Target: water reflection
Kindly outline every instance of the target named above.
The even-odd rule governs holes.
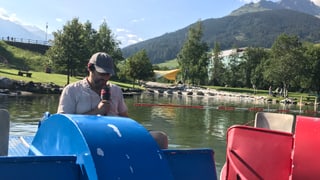
[[[46,111],[52,112],[56,112],[58,102],[57,101],[58,95],[32,95],[34,96],[14,97],[5,97],[7,96],[0,97],[0,108],[8,109],[10,116],[11,123],[10,124],[10,135],[32,135],[37,131],[38,122]]]
[[[248,111],[248,108],[256,107],[260,107],[268,111],[280,109],[288,109],[292,112],[299,112],[300,107],[295,105],[270,104],[261,100],[243,96],[232,97],[226,96],[214,96],[210,97],[198,96],[164,95],[143,93],[144,94],[131,97],[125,99],[129,109],[130,118],[134,119],[148,129],[153,129],[165,131],[169,136],[169,148],[210,148],[214,149],[217,168],[219,172],[225,160],[226,132],[229,127],[235,124],[245,124],[252,125],[255,115],[255,111]],[[9,110],[11,122],[10,131],[10,135],[32,135],[37,131],[38,122],[45,112],[55,113],[57,109],[59,95],[34,95],[36,96],[16,97],[0,97],[0,108],[4,108]],[[224,106],[235,107],[235,110],[222,110],[217,107]],[[304,106],[303,109],[313,109],[313,107]],[[144,103],[147,106],[136,106],[140,103]],[[183,105],[180,107],[174,107],[169,105]],[[196,107],[201,105],[202,109]],[[163,106],[156,106],[161,104]]]

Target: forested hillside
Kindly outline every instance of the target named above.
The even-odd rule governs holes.
[[[270,48],[277,37],[282,33],[286,33],[292,35],[297,35],[301,41],[319,42],[320,38],[320,33],[319,29],[320,25],[320,19],[314,16],[291,10],[280,9],[278,10],[270,10],[258,12],[247,13],[237,16],[228,16],[221,18],[215,18],[202,21],[203,27],[203,39],[212,49],[215,42],[220,43],[222,50],[229,49],[235,47],[265,47]],[[174,32],[170,33],[123,48],[122,51],[124,56],[128,57],[144,48],[153,64],[161,63],[176,58],[177,54],[180,50],[186,38],[188,30],[192,25],[189,26]]]

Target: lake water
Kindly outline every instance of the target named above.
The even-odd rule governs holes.
[[[271,111],[279,109],[288,109],[292,112],[299,112],[299,107],[295,105],[286,106],[281,104],[272,104],[249,97],[239,96],[195,96],[165,95],[143,93],[143,94],[125,98],[127,104],[129,109],[129,116],[140,123],[148,129],[161,130],[166,132],[169,137],[169,148],[175,149],[178,148],[212,148],[215,152],[215,157],[218,174],[225,160],[226,136],[226,132],[229,127],[236,124],[247,124],[252,125],[255,117],[255,112],[247,108],[260,108]],[[0,108],[8,109],[11,121],[10,130],[10,135],[34,135],[37,129],[38,123],[44,112],[49,112],[52,114],[56,112],[58,103],[59,95],[32,95],[34,96],[6,97],[0,97]],[[236,108],[229,110],[223,110],[225,106]],[[302,107],[311,109],[314,107]]]

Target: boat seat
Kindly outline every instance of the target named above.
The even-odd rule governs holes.
[[[294,125],[294,115],[290,114],[285,114],[266,112],[258,112],[257,114],[256,112],[254,127],[263,128],[274,130],[282,131],[286,132],[293,133],[294,129],[293,127]]]
[[[297,116],[296,128],[295,133],[294,143],[293,156],[293,164],[292,179],[319,179],[320,175],[319,166],[320,168],[320,157],[318,154],[320,150],[320,145],[319,143],[320,139],[320,135],[319,131],[320,127],[320,118],[318,117]]]
[[[216,168],[215,163],[214,157],[214,153],[212,149],[164,149],[163,152],[167,160],[173,175],[174,179],[192,180],[196,179],[207,180],[217,180]]]
[[[8,151],[9,135],[9,123],[10,125],[9,116],[9,112],[5,109],[0,109],[0,156],[6,156],[8,155]]]
[[[274,131],[263,128],[257,128],[246,126],[236,125],[228,129],[227,134],[227,140],[226,155],[227,157],[224,176],[222,179],[285,179],[290,176],[292,159],[291,158],[291,153],[293,146],[293,134],[280,131]]]

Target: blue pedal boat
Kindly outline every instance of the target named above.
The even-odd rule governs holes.
[[[211,148],[188,149],[160,149],[158,145],[147,130],[140,124],[133,119],[121,117],[84,115],[64,114],[56,114],[50,115],[48,112],[44,117],[35,135],[33,136],[8,136],[9,121],[5,122],[1,125],[0,132],[1,139],[0,142],[0,179],[66,179],[70,180],[77,179],[83,180],[87,179],[94,180],[98,179],[135,180],[151,179],[156,180],[199,180],[213,180],[217,179],[216,168],[214,158],[214,152]],[[9,118],[9,116],[6,110],[1,110],[0,122],[6,121],[6,113]]]

